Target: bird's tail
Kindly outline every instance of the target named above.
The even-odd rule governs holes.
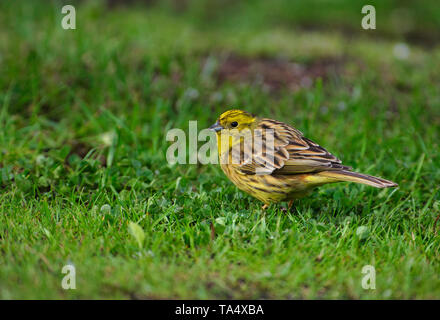
[[[372,186],[378,188],[397,187],[398,185],[394,182],[377,177],[372,176],[355,172],[343,170],[339,171],[325,171],[317,173],[317,175],[333,180],[336,182],[341,181],[353,182]]]

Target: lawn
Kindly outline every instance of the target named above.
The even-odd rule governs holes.
[[[1,1],[0,6],[0,299],[407,299],[440,299],[440,222],[435,226],[435,218],[440,215],[440,86],[439,5],[429,0],[422,6],[382,0],[377,8],[377,30],[360,29],[362,1],[312,1],[310,7],[289,1],[222,2],[170,1],[145,5],[108,5],[103,1],[72,1],[76,8],[76,30],[61,29],[61,2],[35,1]],[[218,165],[168,164],[165,154],[170,144],[165,133],[174,127],[187,131],[189,120],[197,120],[199,130],[213,124],[220,113],[235,107],[291,124],[358,171],[398,182],[399,188],[381,190],[357,184],[335,184],[322,187],[308,197],[297,201],[290,212],[284,212],[285,202],[262,211],[260,202],[238,190],[224,175]],[[70,264],[76,267],[76,290],[62,289],[63,266]],[[362,288],[363,266],[372,265],[376,272],[375,290]],[[396,18],[406,22],[404,29],[395,26]]]

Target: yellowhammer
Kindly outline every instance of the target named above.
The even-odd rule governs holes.
[[[284,123],[272,119],[260,118],[241,110],[229,110],[220,115],[216,123],[210,127],[217,135],[218,151],[222,169],[226,175],[237,187],[264,202],[264,209],[271,203],[289,200],[289,209],[293,200],[305,196],[318,186],[329,183],[348,181],[364,184],[379,188],[396,187],[396,183],[380,178],[350,171],[350,167],[342,165],[340,160],[312,141],[304,137],[300,131]]]

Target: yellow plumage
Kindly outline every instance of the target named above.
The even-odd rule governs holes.
[[[350,167],[342,165],[340,160],[312,141],[304,137],[300,131],[284,123],[266,118],[260,119],[244,111],[238,110],[231,110],[223,113],[211,128],[217,132],[218,151],[222,169],[228,178],[240,189],[267,204],[300,198],[306,195],[316,187],[324,184],[345,181],[360,183],[380,188],[398,186],[394,182],[371,176],[350,171]]]

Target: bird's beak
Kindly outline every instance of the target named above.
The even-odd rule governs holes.
[[[213,131],[217,132],[223,129],[225,129],[218,123],[220,122],[216,122],[216,123],[209,127],[209,129],[213,130]]]

